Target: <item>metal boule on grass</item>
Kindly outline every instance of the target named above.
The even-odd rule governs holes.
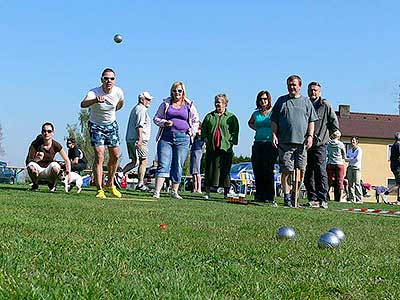
[[[278,240],[287,240],[294,239],[296,235],[294,228],[290,226],[282,226],[284,227],[280,227],[277,231],[276,236]]]
[[[337,227],[333,227],[335,228],[331,228],[328,232],[331,232],[337,235],[337,236],[342,243],[343,239],[344,241],[345,235],[344,231]]]
[[[318,244],[319,248],[337,248],[339,247],[341,243],[340,240],[337,235],[331,232],[328,232],[321,235],[318,241]]]
[[[114,37],[114,40],[116,43],[120,43],[124,40],[123,39],[122,35],[118,34],[117,33]]]

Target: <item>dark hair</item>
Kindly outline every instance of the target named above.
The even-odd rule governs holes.
[[[70,137],[68,138],[67,138],[66,142],[68,143],[69,142],[73,144],[76,144],[76,141],[74,137]]]
[[[394,136],[396,141],[399,141],[400,139],[400,132],[396,132]]]
[[[359,138],[357,136],[353,136],[351,139],[351,140],[355,139],[358,144],[359,142]]]
[[[288,77],[287,80],[287,84],[291,81],[297,79],[299,81],[299,85],[302,86],[302,80],[300,76],[296,75],[292,75]]]
[[[308,88],[310,88],[312,86],[316,86],[321,87],[321,84],[320,83],[316,81],[313,81],[308,84]]]
[[[50,126],[54,132],[54,125],[53,124],[49,122],[45,122],[42,126],[41,128],[43,131],[45,126]]]
[[[107,68],[103,70],[102,73],[101,77],[103,77],[106,72],[110,72],[114,73],[115,76],[116,74],[113,69],[109,68]]]
[[[272,104],[271,103],[271,96],[269,92],[270,91],[264,90],[263,90],[259,92],[256,97],[256,106],[258,110],[259,108],[260,110],[261,106],[260,104],[262,95],[266,94],[268,99],[268,103],[269,102],[267,107],[268,109],[271,108]]]

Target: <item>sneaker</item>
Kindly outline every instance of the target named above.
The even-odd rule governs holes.
[[[287,207],[293,207],[292,202],[293,201],[288,200],[287,202],[285,199],[284,204],[284,206]]]
[[[328,202],[327,201],[323,201],[321,202],[319,207],[324,209],[328,209]]]
[[[29,190],[31,191],[35,191],[38,190],[39,186],[40,185],[36,184],[33,183],[30,188]]]
[[[208,194],[206,194],[202,197],[206,200],[209,200],[210,199],[210,195]]]
[[[302,206],[307,207],[318,207],[320,206],[318,202],[316,201],[310,201],[306,203]]]
[[[106,197],[106,196],[103,190],[101,189],[97,191],[96,198],[103,199],[107,198]]]
[[[160,192],[154,191],[152,197],[158,199],[160,198]]]
[[[264,202],[267,204],[269,204],[273,207],[277,207],[278,205],[275,201],[271,200],[265,200]]]
[[[137,186],[136,187],[136,191],[144,192],[148,192],[149,190],[149,189],[146,185],[142,184]]]
[[[49,192],[52,193],[54,193],[56,190],[56,184],[54,183],[48,183]]]
[[[177,192],[173,191],[171,191],[171,195],[170,193],[171,198],[178,199],[183,199]]]
[[[122,195],[115,186],[107,187],[106,185],[105,188],[104,186],[105,190],[111,193],[113,197],[120,198],[122,197]]]

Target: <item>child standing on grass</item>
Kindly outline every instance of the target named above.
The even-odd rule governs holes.
[[[201,123],[199,123],[199,127],[197,132],[194,138],[193,142],[191,146],[190,157],[190,173],[192,174],[193,182],[193,193],[202,194],[201,187],[201,175],[200,173],[202,154],[204,142],[201,138]]]

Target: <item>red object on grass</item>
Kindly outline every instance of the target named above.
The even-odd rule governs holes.
[[[161,229],[166,229],[167,228],[167,224],[163,223],[159,225]]]

